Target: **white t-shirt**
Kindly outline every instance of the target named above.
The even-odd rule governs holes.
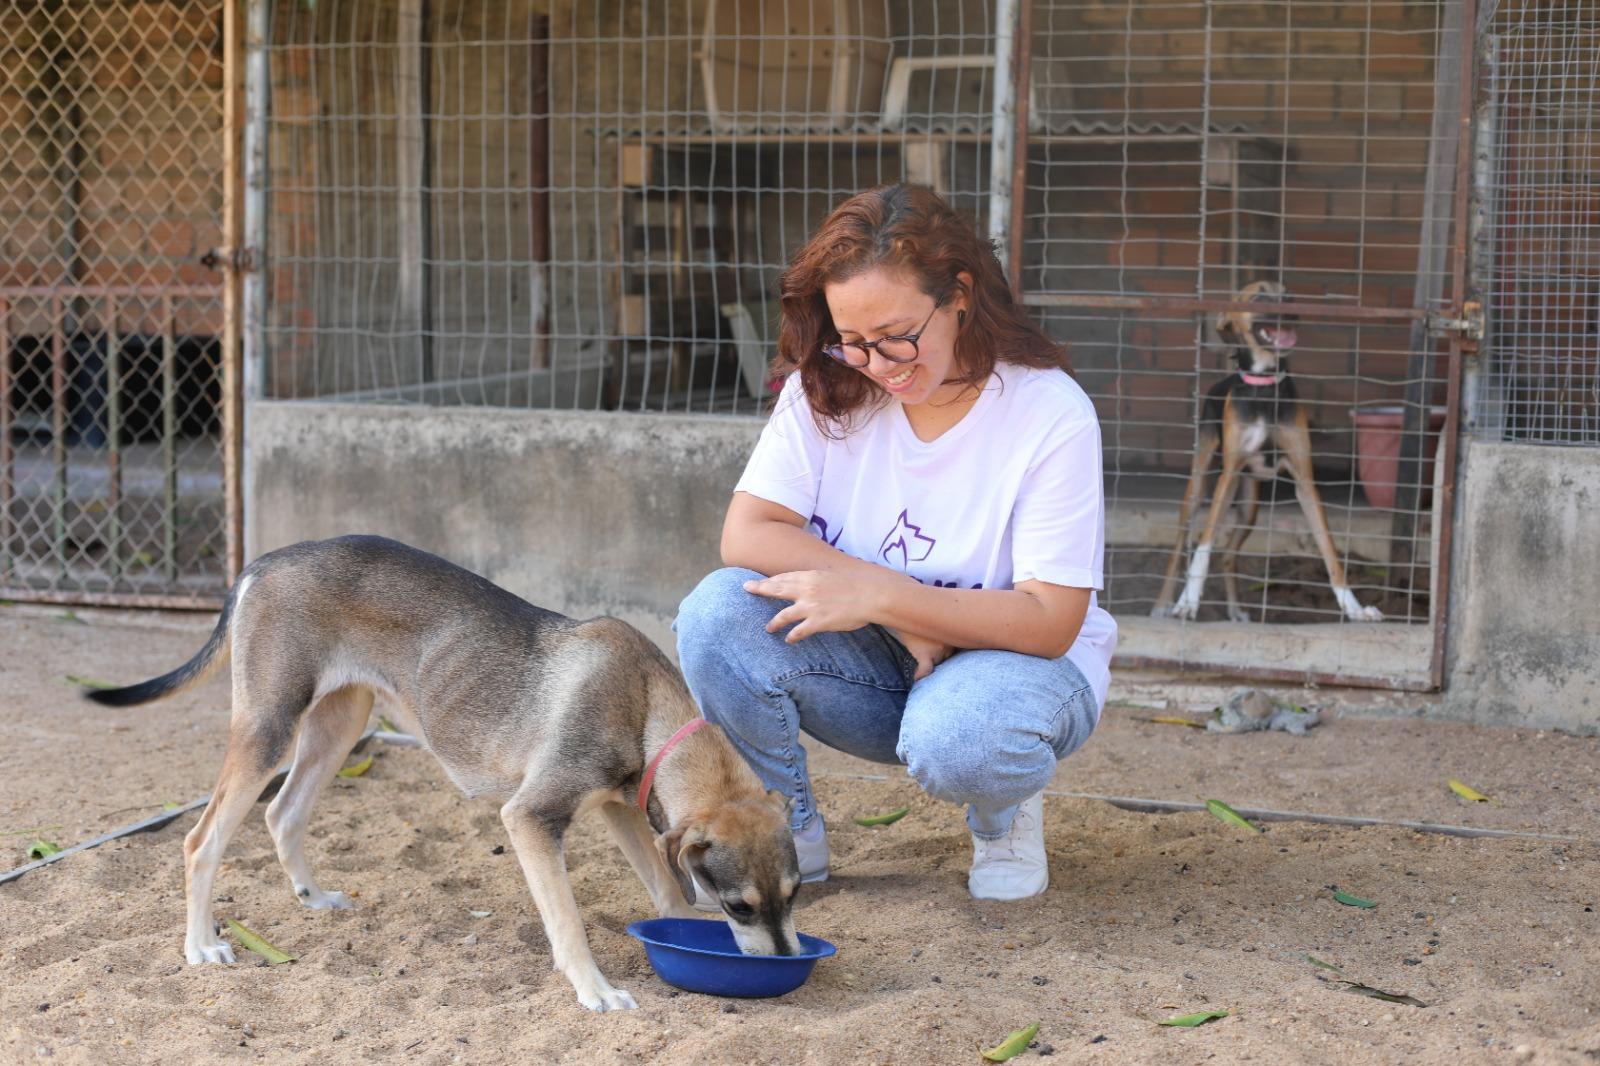
[[[1092,590],[1103,587],[1104,523],[1101,438],[1096,414],[1086,394],[1066,372],[999,363],[974,405],[957,424],[930,443],[917,438],[897,400],[856,421],[844,439],[830,439],[818,430],[797,373],[790,376],[736,488],[807,517],[811,533],[852,556],[902,571],[926,584],[1005,590],[1029,579]],[[1090,606],[1069,657],[1093,686],[1099,706],[1105,703],[1117,626],[1091,593]]]

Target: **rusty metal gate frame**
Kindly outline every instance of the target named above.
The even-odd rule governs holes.
[[[1461,421],[1461,385],[1463,360],[1476,353],[1475,304],[1468,299],[1466,252],[1476,69],[1476,0],[1450,0],[1461,4],[1459,109],[1453,196],[1453,239],[1450,251],[1451,313],[1443,317],[1415,307],[1342,306],[1290,301],[1281,305],[1283,313],[1315,316],[1332,321],[1408,323],[1449,339],[1446,379],[1446,411],[1440,446],[1441,485],[1433,500],[1433,522],[1437,531],[1438,558],[1431,570],[1430,604],[1432,635],[1427,683],[1267,666],[1217,666],[1219,672],[1254,679],[1296,681],[1366,687],[1393,687],[1421,691],[1438,689],[1442,683],[1449,598],[1456,462]],[[1034,0],[1017,0],[1016,44],[1012,56],[1014,99],[1011,111],[1014,123],[1007,269],[1015,299],[1027,306],[1201,314],[1251,309],[1245,304],[1228,300],[1175,297],[1111,296],[1024,292],[1022,288],[1026,176],[1030,132],[1028,108],[1034,36]],[[1116,660],[1125,666],[1179,669],[1207,668],[1206,662],[1190,659],[1119,655]]]
[[[145,594],[30,587],[12,583],[9,550],[14,489],[10,399],[10,310],[17,300],[45,303],[50,307],[51,335],[52,450],[57,501],[55,551],[61,559],[67,462],[65,437],[66,403],[65,308],[81,301],[107,311],[107,331],[110,512],[113,544],[121,534],[118,513],[121,491],[116,313],[118,301],[155,300],[161,307],[164,477],[163,529],[167,550],[164,562],[169,578],[174,576],[176,469],[173,447],[175,357],[173,304],[177,299],[221,299],[224,318],[221,345],[220,419],[223,472],[225,587],[230,587],[243,568],[243,503],[240,490],[241,422],[239,299],[238,233],[239,181],[238,137],[242,87],[238,0],[219,0],[223,19],[223,248],[211,250],[204,259],[222,268],[223,280],[219,285],[72,285],[0,286],[0,600],[110,607],[218,610],[224,595]],[[113,551],[113,575],[121,568]]]

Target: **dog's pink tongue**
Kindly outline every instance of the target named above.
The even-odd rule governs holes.
[[[1293,348],[1297,343],[1297,331],[1292,329],[1279,329],[1274,332],[1274,346],[1280,349]]]

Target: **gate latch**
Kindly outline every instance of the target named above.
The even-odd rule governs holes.
[[[259,269],[257,250],[251,246],[240,248],[218,247],[210,249],[199,258],[200,264],[209,270],[218,270],[226,261],[236,273],[249,273]]]
[[[1485,320],[1481,302],[1473,300],[1463,303],[1463,317],[1457,318],[1437,313],[1429,313],[1426,320],[1429,335],[1438,338],[1448,337],[1454,334],[1460,334],[1465,340],[1476,341],[1483,339],[1485,328]]]

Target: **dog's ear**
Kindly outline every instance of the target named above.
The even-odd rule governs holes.
[[[696,897],[691,873],[710,846],[702,827],[695,825],[686,825],[671,829],[668,833],[657,839],[657,845],[667,866],[676,879],[686,901],[692,903]]]
[[[770,804],[787,820],[791,818],[794,802],[793,797],[785,794],[775,789],[767,790],[766,797]]]

